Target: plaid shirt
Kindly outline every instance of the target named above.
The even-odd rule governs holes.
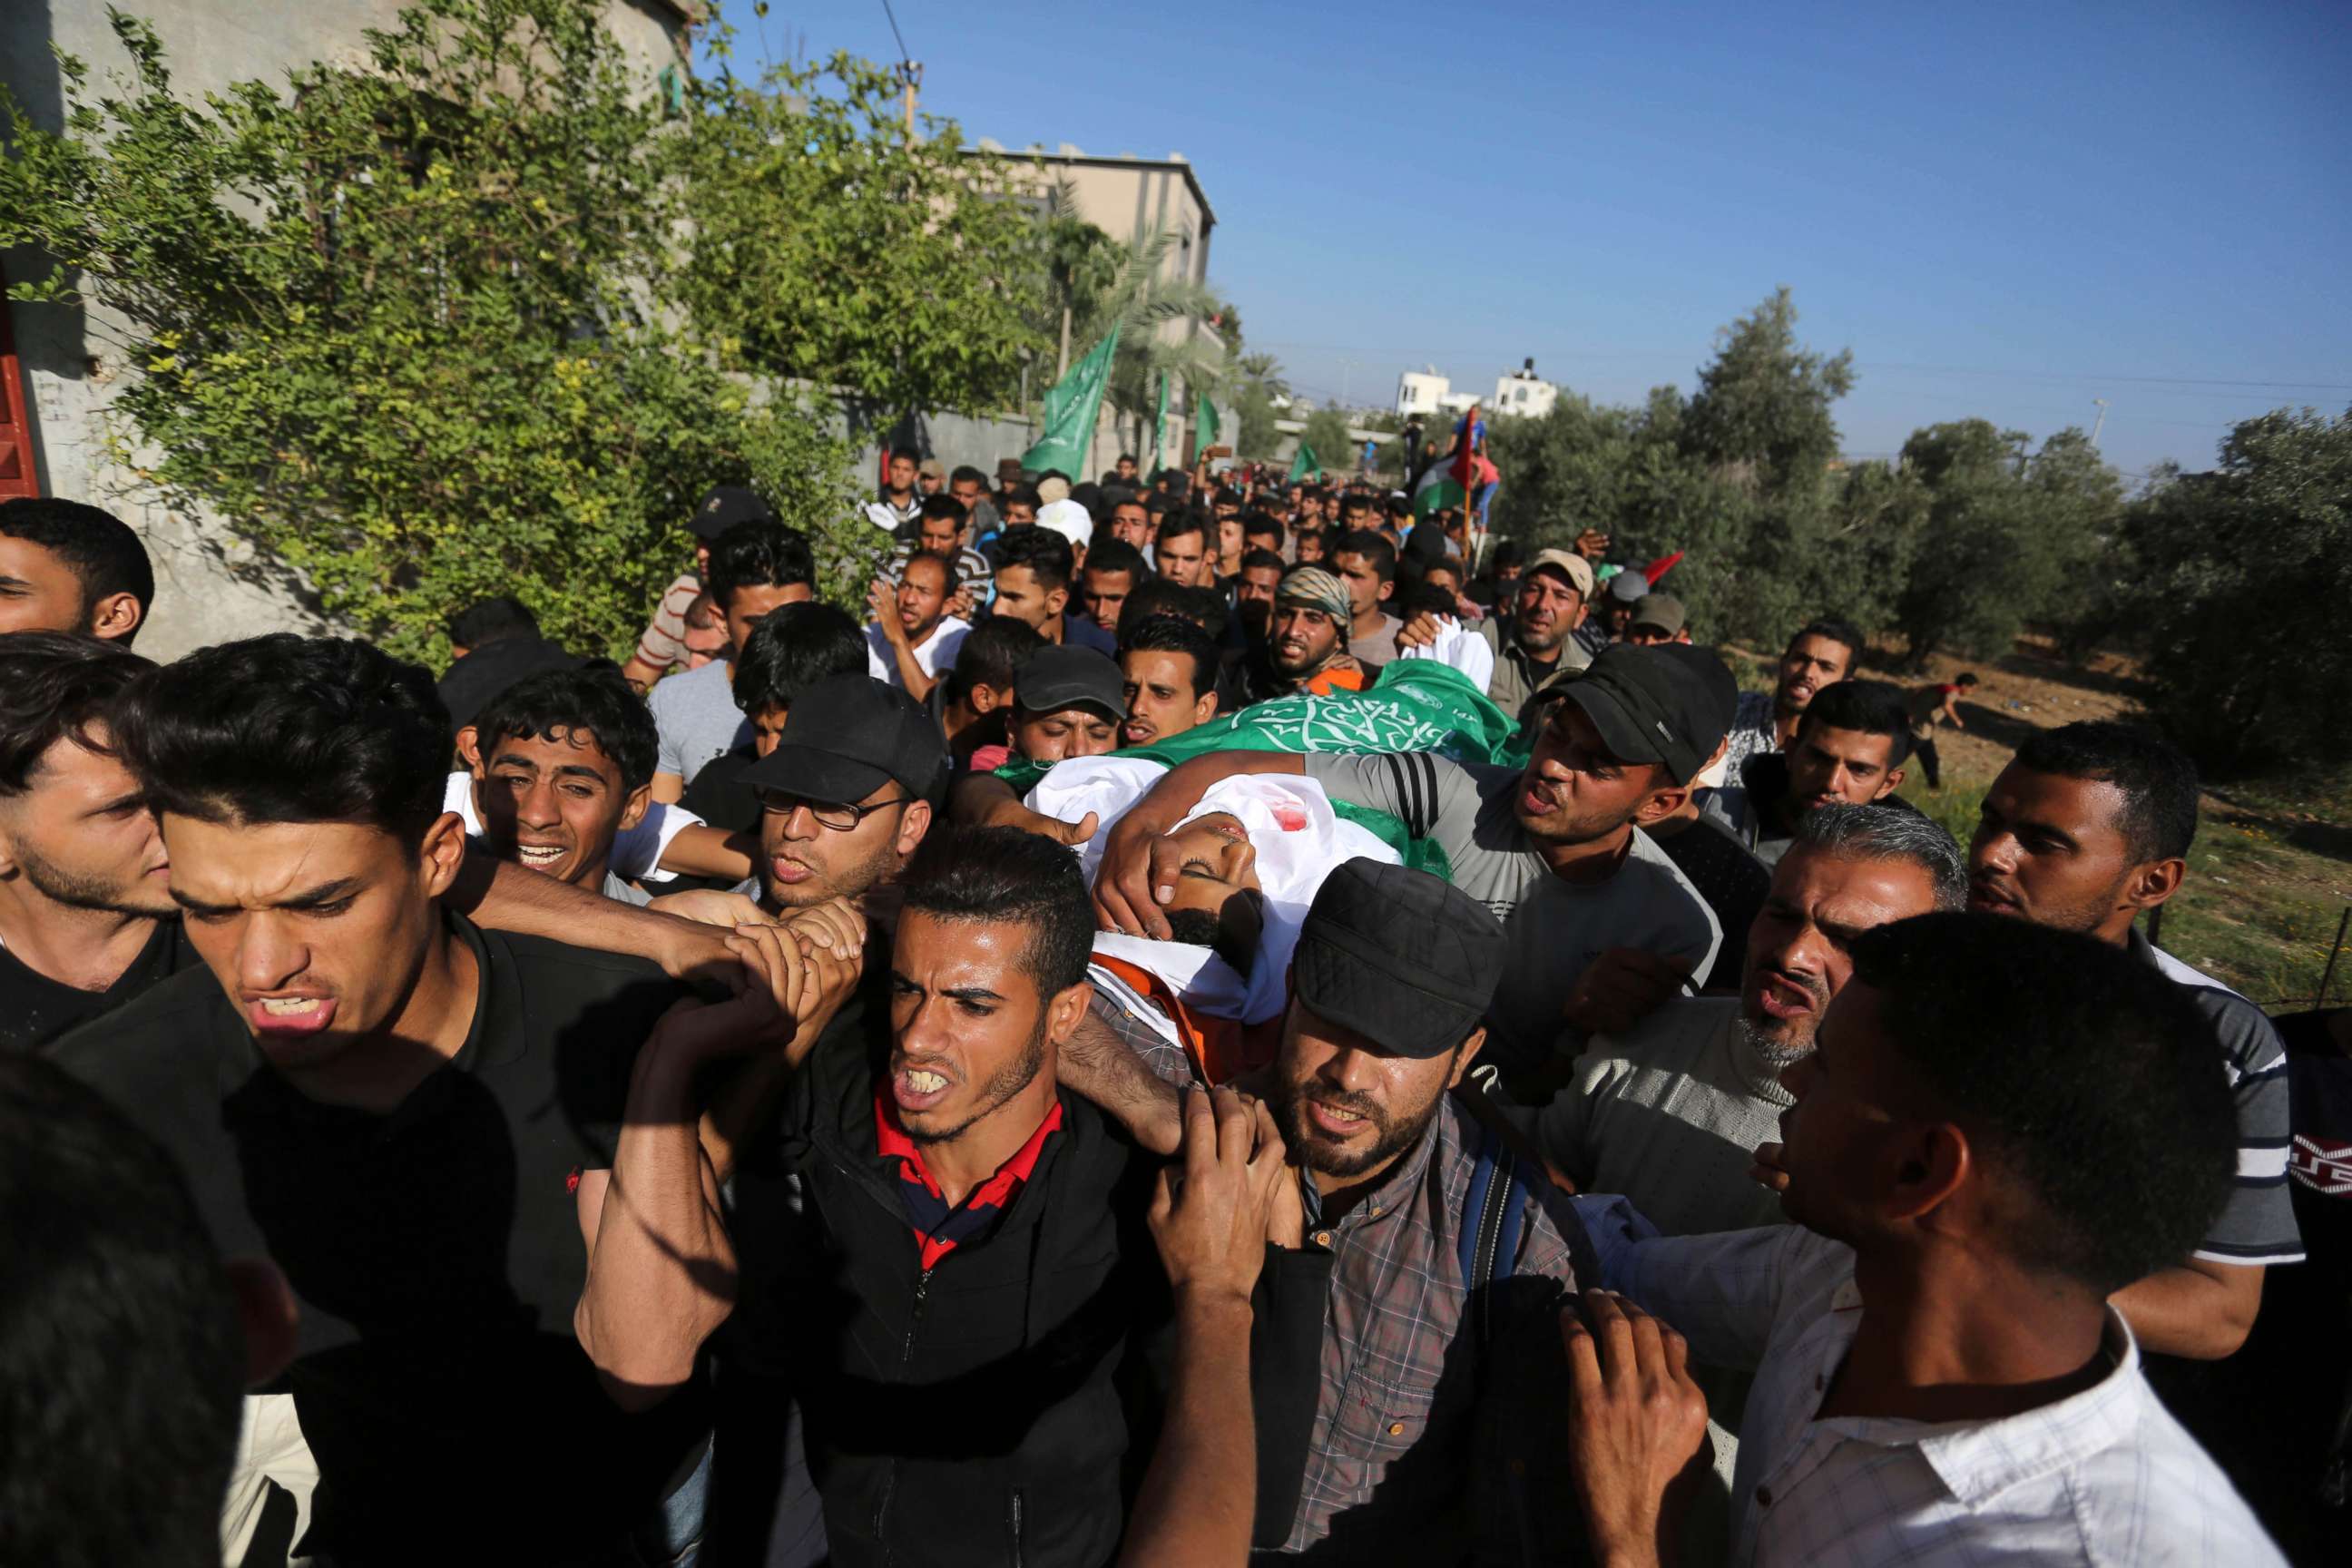
[[[1463,1561],[1522,1563],[1581,1561],[1584,1527],[1565,1485],[1567,1372],[1557,1319],[1562,1294],[1596,1277],[1581,1228],[1560,1194],[1538,1181],[1510,1279],[1490,1284],[1481,1329],[1479,1305],[1467,1302],[1456,1248],[1482,1131],[1470,1113],[1449,1096],[1420,1142],[1402,1156],[1378,1185],[1327,1227],[1312,1180],[1300,1176],[1310,1244],[1334,1253],[1316,1412],[1297,1512],[1284,1551],[1315,1551],[1318,1561],[1383,1563]],[[1097,970],[1093,1012],[1168,1082],[1191,1082],[1189,1059],[1150,1004]]]
[[[2211,1564],[2218,1568],[2262,1568],[2284,1562],[2220,1469],[2163,1407],[2143,1376],[2137,1346],[2121,1315],[2107,1308],[2104,1344],[2110,1370],[2093,1386],[2041,1407],[1991,1421],[1935,1423],[1866,1417],[1815,1418],[1826,1384],[1850,1352],[1863,1313],[1851,1248],[1792,1225],[1690,1237],[1633,1239],[1622,1225],[1596,1219],[1593,1239],[1604,1259],[1603,1280],[1685,1333],[1694,1360],[1757,1369],[1741,1426],[1732,1503],[1737,1521],[1732,1564],[1966,1566],[1991,1563]],[[1623,1200],[1591,1198],[1578,1206],[1608,1205],[1622,1221]]]

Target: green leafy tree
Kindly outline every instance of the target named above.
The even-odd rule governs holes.
[[[853,603],[877,534],[854,518],[845,457],[815,409],[725,369],[756,356],[703,335],[677,278],[684,200],[709,169],[686,147],[710,115],[669,124],[587,5],[572,0],[424,0],[368,40],[362,68],[303,67],[281,89],[249,81],[191,103],[173,93],[162,41],[147,24],[116,15],[131,75],[96,95],[78,62],[65,62],[72,101],[62,135],[39,131],[11,103],[0,174],[0,244],[33,247],[55,266],[12,287],[13,299],[112,310],[140,375],[115,402],[114,450],[166,505],[205,512],[306,574],[329,610],[404,656],[438,658],[445,617],[482,595],[508,591],[530,603],[551,635],[581,647],[622,652],[658,588],[688,556],[682,521],[710,483],[748,482],[816,539],[832,595]]]
[[[730,365],[837,390],[869,415],[949,408],[975,412],[1009,403],[1018,387],[1024,354],[1048,352],[1039,331],[1041,248],[1048,275],[1091,264],[1075,238],[1049,226],[1043,233],[1026,207],[1013,199],[1008,165],[968,155],[955,124],[926,117],[920,135],[908,134],[890,69],[839,53],[821,65],[772,64],[754,80],[722,70],[688,86],[684,131],[664,143],[678,172],[673,194],[687,254],[674,284],[705,342],[721,348]],[[719,59],[729,58],[732,33],[720,24],[709,42]]]
[[[1800,347],[1794,335],[1797,316],[1790,289],[1783,286],[1748,315],[1720,331],[1716,359],[1704,368],[1679,427],[1685,450],[1762,491],[1817,480],[1838,453],[1839,435],[1830,409],[1853,385],[1851,350],[1826,357]]]
[[[1323,407],[1307,414],[1300,437],[1301,444],[1312,449],[1326,473],[1343,475],[1354,471],[1357,447],[1345,415],[1336,408]]]
[[[1273,457],[1281,438],[1276,424],[1280,401],[1289,398],[1289,387],[1274,355],[1261,353],[1238,357],[1233,386],[1238,424],[1234,442],[1238,457],[1264,461]]]
[[[2280,410],[2239,425],[2221,445],[2218,468],[2209,474],[2167,474],[2119,520],[2125,561],[2137,589],[2129,599],[2154,688],[2151,710],[2208,768],[2219,773],[2342,763],[2352,759],[2352,740],[2336,700],[2352,686],[2352,413],[2333,418],[2315,410]]]

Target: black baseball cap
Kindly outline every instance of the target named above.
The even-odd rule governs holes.
[[[774,521],[773,510],[756,492],[740,486],[719,486],[709,492],[688,522],[688,529],[701,539],[714,540],[734,524],[749,521]]]
[[[903,691],[861,673],[832,675],[805,689],[792,704],[776,749],[745,772],[741,781],[755,791],[775,789],[821,804],[856,804],[894,780],[910,797],[933,798],[945,779],[949,759],[940,729],[922,706]]]
[[[1360,858],[1341,864],[1328,875],[1314,899],[1294,950],[1292,977],[1297,1001],[1318,1017],[1362,1036],[1392,1054],[1423,1060],[1450,1052],[1485,1016],[1503,973],[1506,947],[1504,927],[1484,905],[1434,874]]]
[[[1117,722],[1128,718],[1123,693],[1123,679],[1117,666],[1101,652],[1067,644],[1039,648],[1017,674],[1014,694],[1018,707],[1028,713],[1045,713],[1073,707],[1095,707]]]
[[[1616,644],[1604,650],[1583,670],[1557,674],[1538,687],[1538,696],[1572,700],[1591,719],[1612,753],[1623,761],[1662,763],[1677,783],[1685,784],[1704,769],[1727,731],[1737,694],[1727,669],[1719,680],[1709,675],[1700,661],[1721,664],[1704,649]]]

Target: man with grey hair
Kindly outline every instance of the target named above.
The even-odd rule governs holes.
[[[1533,1136],[1553,1176],[1580,1193],[1623,1193],[1635,1209],[1670,1237],[1782,1223],[1779,1194],[1749,1177],[1753,1150],[1779,1137],[1780,1114],[1795,1101],[1778,1079],[1783,1068],[1811,1052],[1822,1016],[1852,972],[1846,944],[1862,931],[1919,914],[1963,907],[1968,874],[1960,847],[1940,826],[1912,810],[1839,804],[1819,806],[1801,818],[1750,930],[1738,996],[1672,999],[1622,1036],[1596,1035],[1571,1068],[1570,1083],[1541,1110],[1503,1108],[1503,1115]],[[1709,1402],[1718,1482],[1685,1528],[1685,1561],[1721,1561],[1728,1526],[1728,1484],[1747,1379],[1701,1374]]]

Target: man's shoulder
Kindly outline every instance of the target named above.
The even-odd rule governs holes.
[[[1683,1071],[1700,1060],[1738,1016],[1739,999],[1727,996],[1672,997],[1623,1034],[1593,1036],[1583,1058],[1623,1063],[1635,1071]]]
[[[646,698],[648,707],[657,712],[694,705],[712,681],[714,670],[722,683],[725,678],[725,665],[714,660],[709,664],[666,677],[649,689]]]
[[[656,963],[636,955],[604,952],[536,935],[484,930],[480,934],[492,965],[505,968],[519,984],[527,1014],[535,1015],[624,1000],[657,1012],[690,994],[690,988],[669,976]]]
[[[2240,993],[2147,941],[2135,929],[2130,942],[2133,952],[2185,991],[2202,1015],[2213,1025],[2234,1079],[2241,1074],[2267,1071],[2283,1062],[2284,1047],[2270,1016]]]
[[[89,1021],[47,1047],[46,1054],[76,1077],[121,1096],[137,1097],[162,1090],[166,1084],[213,1081],[222,1048],[238,1045],[245,1027],[210,970],[199,964],[173,974],[119,1008]]]

